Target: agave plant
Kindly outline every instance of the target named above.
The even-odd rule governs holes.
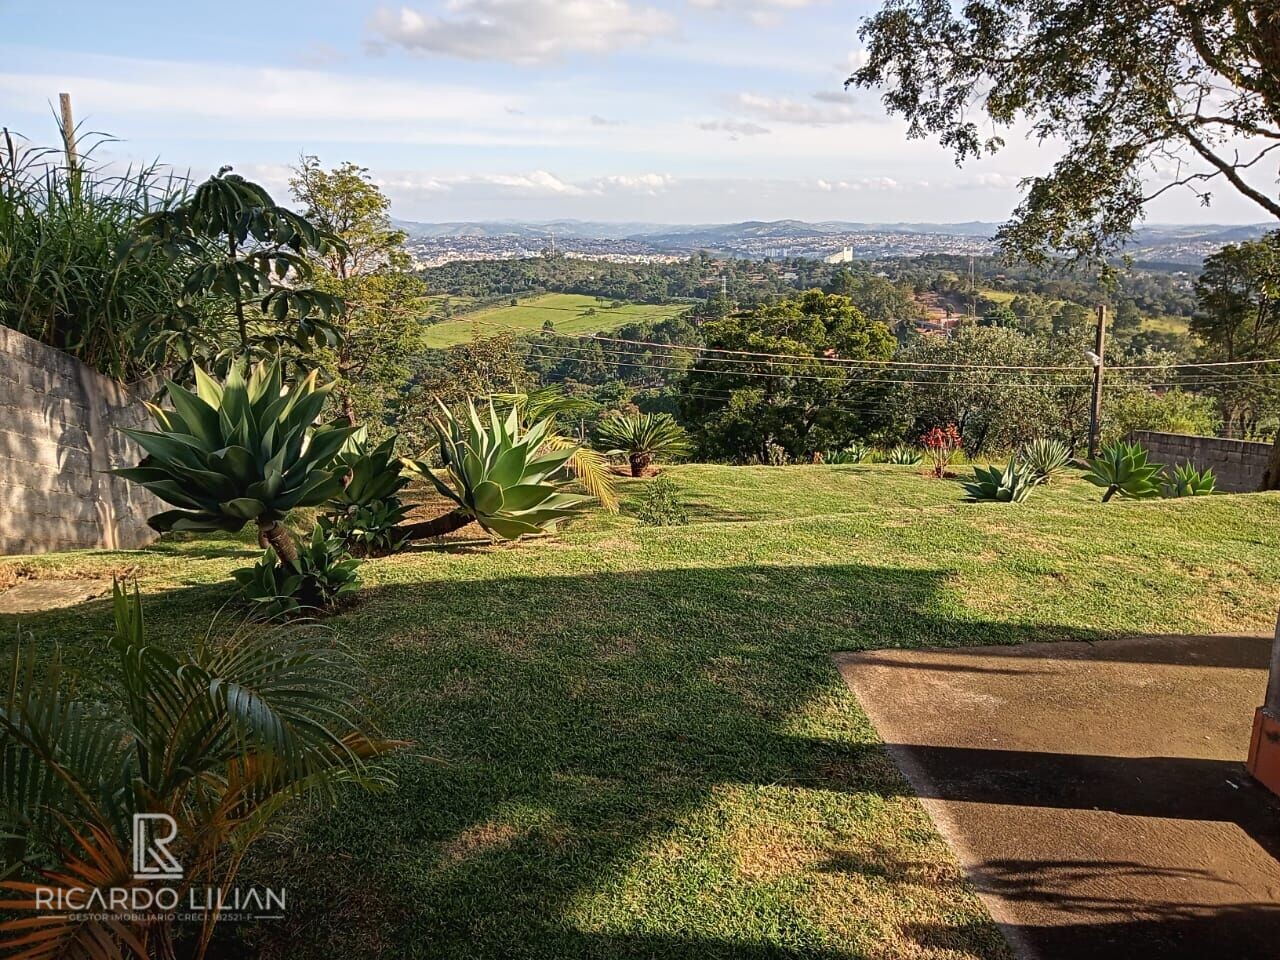
[[[668,414],[649,414],[605,418],[596,428],[597,444],[608,449],[609,455],[620,454],[627,456],[632,477],[641,477],[654,460],[660,457],[675,458],[686,456],[693,450],[687,432]]]
[[[1085,479],[1105,490],[1102,501],[1107,502],[1117,494],[1124,498],[1145,499],[1159,496],[1160,492],[1156,479],[1163,469],[1162,465],[1149,463],[1147,451],[1136,443],[1131,444],[1120,441],[1103,448],[1098,458],[1088,461],[1091,471]]]
[[[1019,454],[1019,458],[1035,477],[1038,483],[1049,483],[1052,477],[1066,467],[1070,461],[1071,455],[1069,448],[1060,441],[1050,438],[1039,437],[1024,445]]]
[[[512,408],[503,420],[491,403],[485,420],[477,413],[474,403],[469,401],[465,425],[442,403],[442,418],[433,421],[446,477],[442,478],[423,460],[404,460],[407,469],[428,479],[440,493],[459,505],[453,512],[427,522],[408,525],[401,530],[410,538],[437,537],[476,521],[493,536],[509,540],[553,530],[558,522],[579,510],[591,498],[562,492],[566,464],[575,451],[573,447],[548,448],[546,438],[552,431],[552,420],[544,419],[523,430],[518,409]]]
[[[919,448],[906,445],[899,445],[890,450],[885,457],[885,462],[890,464],[905,465],[916,465],[922,463],[922,454]]]
[[[251,604],[256,619],[275,619],[302,612],[331,610],[346,595],[358,589],[360,580],[357,571],[361,561],[350,556],[345,541],[332,533],[323,524],[317,524],[310,539],[300,546],[297,558],[292,562],[281,561],[269,546],[255,566],[234,570],[233,576],[239,585],[242,596]]]
[[[867,460],[871,450],[862,444],[854,443],[831,455],[830,462],[834,464],[856,464]]]
[[[525,393],[495,394],[490,401],[518,408],[525,423],[549,419],[553,425],[543,442],[549,449],[573,448],[573,454],[566,463],[567,468],[581,486],[598,501],[601,507],[610,512],[616,512],[619,506],[615,482],[606,457],[594,448],[580,444],[559,429],[559,419],[585,416],[599,411],[599,404],[586,398],[567,396],[561,387],[553,385]]]
[[[1217,485],[1212,469],[1198,470],[1192,463],[1186,463],[1173,469],[1163,487],[1163,495],[1168,498],[1205,495],[1213,494]]]
[[[1018,503],[1025,501],[1038,481],[1030,469],[1012,458],[1006,467],[991,466],[985,467],[974,466],[974,479],[963,483],[965,489],[973,500]]]
[[[353,431],[340,421],[318,426],[314,425],[333,384],[319,385],[316,371],[284,390],[279,360],[252,366],[242,359],[233,364],[222,384],[197,367],[195,393],[171,381],[166,385],[172,411],[148,404],[159,431],[123,429],[148,455],[137,467],[114,470],[177,508],[150,517],[148,523],[157,530],[236,531],[255,521],[261,541],[271,546],[283,561],[297,560],[297,546],[281,521],[296,507],[316,506],[342,493],[344,472],[335,465],[335,457]]]
[[[65,678],[61,664],[43,647],[17,643],[0,707],[0,830],[10,838],[12,868],[0,884],[10,895],[4,906],[10,919],[0,925],[0,953],[35,958],[173,957],[174,914],[160,910],[140,919],[123,904],[80,916],[41,908],[41,891],[132,889],[147,884],[132,871],[132,821],[135,813],[169,817],[178,834],[167,846],[184,871],[173,883],[184,903],[190,890],[231,885],[245,851],[290,800],[328,792],[343,782],[376,789],[391,783],[370,761],[403,745],[366,733],[349,704],[351,689],[334,677],[333,658],[297,629],[250,630],[173,655],[145,639],[141,601],[117,583],[114,589],[115,632],[108,642],[117,668],[107,675],[120,686],[112,708],[87,699]],[[218,915],[210,911],[190,956],[205,955]]]
[[[409,509],[398,494],[411,482],[394,451],[397,438],[394,434],[376,446],[369,445],[367,428],[360,427],[350,436],[336,458],[337,465],[344,470],[344,487],[326,503],[326,514],[320,521],[327,532],[345,542],[354,555],[377,556],[395,552],[404,544],[404,535],[396,528],[406,519]]]

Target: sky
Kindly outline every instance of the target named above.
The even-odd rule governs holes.
[[[57,138],[52,114],[59,92],[70,92],[81,129],[111,135],[96,156],[110,164],[158,160],[183,173],[204,176],[226,163],[287,199],[289,166],[308,153],[330,166],[348,160],[366,166],[391,199],[393,216],[422,221],[579,219],[668,223],[702,223],[785,218],[874,222],[1003,221],[1017,203],[1019,179],[1049,169],[1056,152],[1014,134],[1001,154],[957,169],[949,153],[933,142],[907,140],[902,122],[887,117],[874,92],[846,93],[842,84],[862,55],[856,27],[877,4],[856,0],[417,0],[401,5],[335,0],[155,4],[0,0],[0,124],[42,144]],[[1249,204],[1220,191],[1213,208],[1203,209],[1188,193],[1170,192],[1149,210],[1151,223],[1239,223],[1263,219]]]

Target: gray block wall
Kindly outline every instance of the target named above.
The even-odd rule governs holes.
[[[150,419],[139,397],[126,386],[89,368],[68,355],[0,325],[0,554],[26,554],[82,548],[135,548],[153,541],[157,535],[146,524],[147,517],[166,508],[159,500],[137,486],[105,473],[110,468],[136,465],[142,452],[115,428],[146,426]]]
[[[1179,434],[1138,431],[1132,437],[1149,451],[1150,460],[1172,466],[1190,462],[1200,469],[1212,468],[1217,480],[1217,490],[1225,492],[1253,492],[1257,490],[1269,459],[1272,447],[1269,443]]]

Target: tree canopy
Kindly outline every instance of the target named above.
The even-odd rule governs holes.
[[[1223,183],[1255,204],[1260,213],[1280,219],[1274,150],[1280,146],[1280,6],[1272,0],[973,0],[957,5],[947,0],[890,0],[860,28],[869,58],[846,82],[861,88],[883,88],[886,110],[906,118],[912,138],[936,137],[960,162],[999,151],[1010,128],[1026,127],[1033,138],[1063,142],[1065,151],[1048,173],[1025,180],[1023,200],[998,236],[1007,251],[1037,262],[1061,253],[1076,259],[1101,259],[1122,245],[1148,202],[1167,190],[1184,186],[1208,204],[1216,184]]]

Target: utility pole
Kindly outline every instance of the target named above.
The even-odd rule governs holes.
[[[1106,325],[1106,305],[1099,304],[1097,311],[1097,323],[1094,349],[1090,357],[1093,367],[1093,374],[1088,447],[1088,454],[1091,459],[1097,457],[1099,452],[1102,411],[1102,393],[1105,347]]]

